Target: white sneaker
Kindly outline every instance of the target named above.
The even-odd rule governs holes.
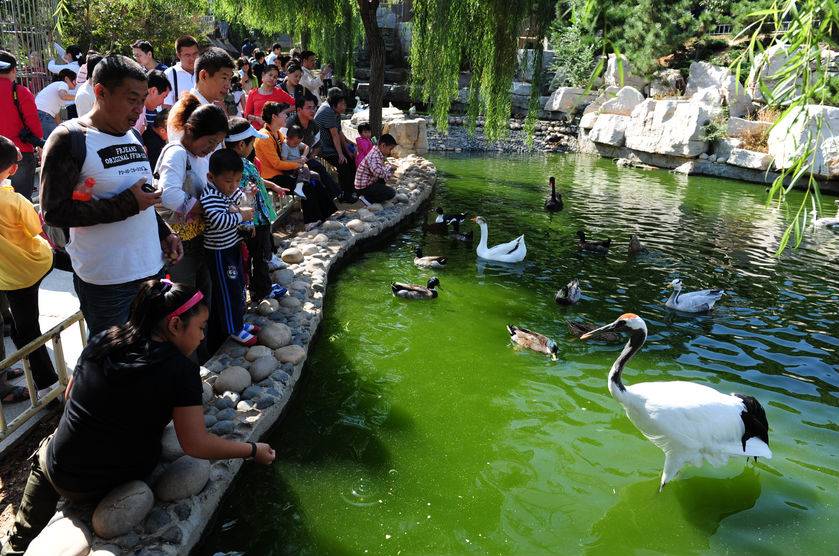
[[[273,271],[279,269],[283,264],[280,258],[276,254],[272,254],[271,260],[268,264],[269,271]]]
[[[303,188],[304,182],[298,182],[294,190],[294,194],[301,198],[302,199],[306,199],[306,197],[304,193],[303,192]]]
[[[372,203],[367,200],[365,196],[359,196],[358,198],[364,205],[368,207],[372,205]]]

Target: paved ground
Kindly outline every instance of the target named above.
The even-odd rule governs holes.
[[[72,282],[72,274],[54,269],[42,283],[39,290],[40,322],[42,331],[46,331],[73,314],[79,310],[79,304],[74,292]],[[67,366],[72,369],[81,351],[82,347],[78,325],[74,325],[61,334]],[[7,423],[30,406],[30,401],[13,404],[4,404],[3,409]],[[0,443],[0,458],[2,458],[7,448],[31,427],[37,419],[32,419],[28,424],[11,436]],[[4,338],[7,356],[13,354],[16,349],[10,338]],[[11,382],[25,387],[25,379],[21,377]],[[47,344],[51,356],[55,362],[55,356],[52,350],[51,344]]]

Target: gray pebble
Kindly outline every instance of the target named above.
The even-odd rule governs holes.
[[[233,419],[236,415],[236,409],[232,408],[227,408],[220,411],[216,414],[217,421],[224,421]]]
[[[261,410],[267,408],[271,406],[275,403],[274,399],[269,397],[260,398],[257,402],[256,407]]]
[[[286,385],[290,378],[289,374],[281,370],[279,370],[272,373],[271,378],[276,381],[280,382],[284,385]]]
[[[215,424],[210,430],[212,433],[223,436],[224,435],[231,434],[234,430],[234,423],[230,420],[225,421],[220,421]]]
[[[187,503],[183,503],[175,506],[174,511],[179,520],[185,520],[189,518],[191,514],[191,508]]]
[[[140,540],[138,535],[132,532],[126,534],[111,540],[123,548],[133,548],[138,544]]]
[[[182,540],[183,534],[181,529],[176,525],[171,527],[161,534],[160,538],[170,543],[179,544]]]
[[[144,523],[144,528],[147,533],[153,533],[170,524],[172,520],[170,515],[166,511],[159,507],[156,507],[151,510]]]
[[[214,415],[207,414],[206,413],[204,417],[205,427],[209,428],[213,426],[218,420]]]
[[[214,405],[217,409],[222,410],[235,407],[235,404],[232,399],[225,397],[219,397],[214,403]]]
[[[241,397],[244,400],[249,400],[257,396],[262,392],[260,386],[255,385],[251,385],[242,392]]]

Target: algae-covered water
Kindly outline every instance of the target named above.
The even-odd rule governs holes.
[[[278,451],[278,460],[270,469],[247,465],[198,554],[235,550],[250,555],[640,554],[835,555],[839,546],[839,235],[823,231],[779,259],[772,256],[783,228],[778,212],[764,207],[764,187],[729,181],[619,168],[609,161],[571,156],[522,158],[435,158],[442,179],[431,205],[486,217],[492,245],[524,233],[529,248],[526,262],[515,267],[476,263],[474,248],[423,232],[418,222],[381,249],[364,255],[331,278],[324,323],[287,416],[267,439]],[[579,341],[569,335],[564,320],[575,317],[606,324],[625,311],[644,316],[651,333],[647,345],[625,370],[625,381],[682,379],[757,397],[766,409],[774,458],[753,463],[736,458],[723,468],[687,467],[660,495],[657,490],[664,455],[638,432],[606,390],[606,374],[622,345]],[[428,254],[448,255],[450,268],[436,272],[442,286],[438,300],[410,303],[390,296],[390,281],[425,282],[432,272],[414,268],[412,248],[418,245]],[[671,314],[664,306],[667,283],[678,275],[689,289],[721,286],[728,293],[711,315]],[[511,348],[505,328],[511,322],[548,334],[559,343],[559,361]],[[573,235],[581,227],[593,238],[613,238],[608,257],[578,254]],[[556,175],[566,209],[552,216],[542,212],[547,175]],[[574,307],[558,307],[552,299],[558,287],[576,276],[585,295]],[[636,232],[648,248],[647,254],[629,258],[626,238]]]

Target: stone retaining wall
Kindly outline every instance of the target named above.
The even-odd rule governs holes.
[[[263,302],[256,313],[248,313],[246,320],[261,325],[260,344],[249,349],[229,341],[201,370],[204,388],[205,422],[209,430],[227,438],[244,441],[256,441],[277,422],[290,399],[305,362],[309,345],[322,319],[323,302],[330,269],[361,241],[370,240],[391,229],[416,212],[433,191],[437,168],[417,155],[396,160],[397,196],[390,202],[335,215],[314,230],[295,236],[281,247],[283,263],[273,274],[273,280],[289,288],[289,294],[278,302]],[[197,543],[243,463],[239,460],[220,460],[212,463],[184,456],[171,423],[163,438],[162,462],[148,483],[135,481],[116,489],[101,502],[94,511],[65,506],[30,547],[27,554],[53,556],[57,554],[106,556],[127,554],[172,556],[188,554]],[[107,533],[107,539],[95,535],[92,531]]]

